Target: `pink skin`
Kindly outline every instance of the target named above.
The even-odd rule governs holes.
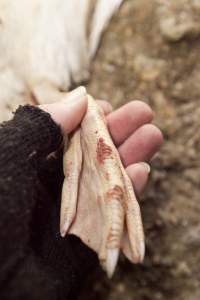
[[[135,190],[138,195],[141,194],[147,182],[149,172],[148,165],[140,162],[149,162],[163,144],[163,137],[161,131],[156,126],[151,124],[153,117],[153,113],[150,107],[142,101],[132,101],[124,105],[120,108],[112,112],[112,108],[109,102],[98,100],[105,113],[108,127],[114,142],[118,148],[122,160],[127,172],[133,183]],[[61,128],[64,134],[70,133],[75,128],[76,128],[81,121],[87,108],[87,97],[80,97],[75,103],[71,104],[65,99],[57,103],[41,105],[38,107],[50,113],[54,121],[61,126]]]

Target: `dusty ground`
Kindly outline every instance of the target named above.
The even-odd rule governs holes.
[[[176,0],[172,1],[140,0],[126,0],[112,22],[105,34],[94,65],[92,79],[88,86],[91,93],[96,96],[109,99],[116,107],[131,99],[141,99],[149,103],[156,113],[155,121],[163,131],[165,138],[165,144],[157,157],[153,160],[151,180],[141,203],[147,241],[146,242],[147,251],[144,264],[140,266],[133,266],[123,258],[113,280],[109,281],[99,269],[94,278],[89,278],[80,299],[95,300],[103,299],[108,300],[149,300],[158,299],[195,300],[200,299],[200,206],[200,131],[199,127],[200,115],[200,0]]]

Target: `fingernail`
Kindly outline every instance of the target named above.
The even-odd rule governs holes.
[[[145,162],[140,162],[139,164],[141,165],[146,169],[147,173],[150,173],[151,170],[150,165]]]
[[[86,88],[83,86],[81,86],[77,88],[72,91],[68,94],[66,96],[63,100],[63,101],[72,102],[77,100],[81,97],[86,96],[87,94]]]

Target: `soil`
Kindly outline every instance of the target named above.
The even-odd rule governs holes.
[[[90,275],[79,299],[96,300],[157,300],[187,300],[195,300],[200,299],[200,217],[200,132],[199,128],[200,112],[200,0],[178,0],[172,1],[162,0],[125,0],[105,33],[92,70],[92,78],[88,85],[89,93],[104,99],[109,99],[115,108],[132,99],[140,99],[150,104],[155,113],[154,121],[161,129],[164,134],[165,142],[160,152],[151,163],[152,167],[151,178],[145,193],[140,202],[144,221],[146,240],[146,256],[143,265],[131,265],[125,258],[121,257],[119,266],[112,280],[108,280],[99,267],[94,276]]]

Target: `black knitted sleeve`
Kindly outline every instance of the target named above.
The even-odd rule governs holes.
[[[58,159],[46,159],[47,155],[56,150],[62,143],[61,129],[54,123],[49,114],[36,107],[27,105],[18,108],[12,120],[4,123],[0,127],[0,300],[11,300],[25,299],[34,300],[46,299],[50,300],[74,299],[87,274],[93,269],[97,262],[95,254],[74,237],[61,238],[59,234],[59,223],[60,193],[63,179],[62,162],[62,150]]]
[[[38,167],[40,163],[48,154],[57,149],[62,140],[61,130],[53,121],[48,113],[43,112],[39,108],[27,105],[23,107],[18,108],[12,120],[3,123],[0,127],[0,246],[0,293],[7,298],[17,299],[24,295],[29,295],[31,285],[22,288],[23,282],[23,277],[30,276],[30,278],[35,278],[35,289],[40,290],[38,285],[48,285],[47,280],[42,280],[42,270],[40,270],[40,279],[36,283],[38,277],[37,270],[38,266],[36,266],[32,254],[29,250],[30,230],[30,224],[35,203],[37,199],[35,194],[37,190],[36,186],[38,183]],[[18,282],[18,286],[13,289],[11,282],[18,276],[16,270],[20,272],[23,264],[31,265],[31,274],[28,275],[28,270],[23,270],[23,274],[20,275],[22,280]],[[9,285],[13,291],[9,291]],[[26,262],[27,259],[31,262]],[[5,289],[5,296],[3,292]]]

